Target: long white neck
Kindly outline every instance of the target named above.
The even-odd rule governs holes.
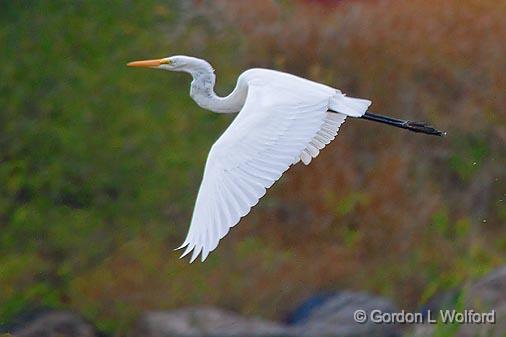
[[[200,60],[204,63],[202,65],[187,71],[193,76],[190,91],[190,95],[197,104],[201,107],[217,113],[232,113],[239,112],[244,104],[246,98],[247,90],[245,87],[238,82],[232,93],[225,97],[219,97],[214,91],[215,77],[213,68],[206,61]]]

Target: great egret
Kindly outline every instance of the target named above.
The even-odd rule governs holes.
[[[292,165],[300,161],[307,165],[318,155],[321,150],[335,138],[339,128],[348,115],[387,124],[417,132],[441,136],[443,133],[423,123],[395,119],[366,112],[372,101],[347,96],[337,89],[289,74],[273,70],[256,68],[247,70],[239,76],[235,89],[226,97],[218,97],[214,91],[215,77],[213,67],[204,60],[187,56],[173,56],[160,59],[130,62],[127,66],[155,68],[172,71],[187,72],[193,76],[189,94],[199,106],[217,113],[239,113],[230,125],[212,147],[209,153],[187,236],[180,248],[187,247],[181,258],[193,251],[191,263],[201,254],[202,261],[216,248],[219,242],[259,200],[270,186]]]

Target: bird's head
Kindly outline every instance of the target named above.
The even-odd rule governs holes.
[[[206,71],[213,70],[209,63],[204,60],[197,58],[188,56],[180,55],[168,57],[164,58],[138,61],[129,62],[126,66],[139,67],[144,67],[153,68],[172,71],[181,71],[185,72],[192,73],[200,71]]]

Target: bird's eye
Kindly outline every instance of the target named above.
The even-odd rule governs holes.
[[[174,63],[175,62],[169,59],[165,59],[161,61],[161,64],[173,65]]]

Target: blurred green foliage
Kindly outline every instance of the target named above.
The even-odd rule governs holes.
[[[460,136],[456,146],[456,150],[450,160],[450,165],[457,173],[462,180],[469,180],[473,178],[483,161],[490,152],[487,146],[486,140],[475,137],[477,136],[471,137]]]
[[[0,33],[0,150],[0,324],[36,307],[73,308],[83,313],[103,331],[116,335],[124,334],[141,311],[197,304],[215,304],[243,312],[278,318],[311,292],[345,287],[371,291],[394,297],[402,306],[415,307],[439,291],[453,287],[503,262],[506,255],[505,115],[499,113],[504,97],[504,47],[498,43],[504,23],[494,1],[432,1],[392,2],[386,7],[373,2],[351,1],[329,8],[299,2],[163,1],[136,2],[65,1],[2,2]],[[188,264],[171,251],[185,236],[207,151],[231,118],[202,111],[188,98],[188,75],[126,68],[128,60],[186,54],[207,58],[217,70],[219,93],[229,92],[241,70],[251,66],[275,67],[340,87],[351,95],[372,98],[375,112],[430,121],[450,133],[446,139],[428,139],[356,120],[345,123],[338,137],[310,167],[295,166],[225,240],[204,264]]]
[[[95,266],[120,244],[144,231],[154,230],[156,235],[166,237],[175,233],[182,234],[184,229],[177,230],[173,218],[175,214],[183,213],[187,216],[192,203],[195,185],[191,182],[199,176],[203,157],[211,139],[200,135],[216,132],[212,116],[188,108],[190,101],[186,96],[187,87],[180,84],[183,78],[152,72],[141,73],[126,68],[125,63],[133,57],[144,57],[143,51],[163,56],[168,52],[159,24],[172,21],[173,10],[157,14],[157,3],[147,1],[142,4],[87,2],[64,3],[49,2],[17,3],[9,1],[2,13],[1,42],[3,46],[0,89],[1,121],[0,210],[2,229],[0,233],[0,299],[0,317],[4,320],[33,302],[51,306],[65,303],[69,284],[77,275]],[[158,34],[160,39],[146,38]]]

